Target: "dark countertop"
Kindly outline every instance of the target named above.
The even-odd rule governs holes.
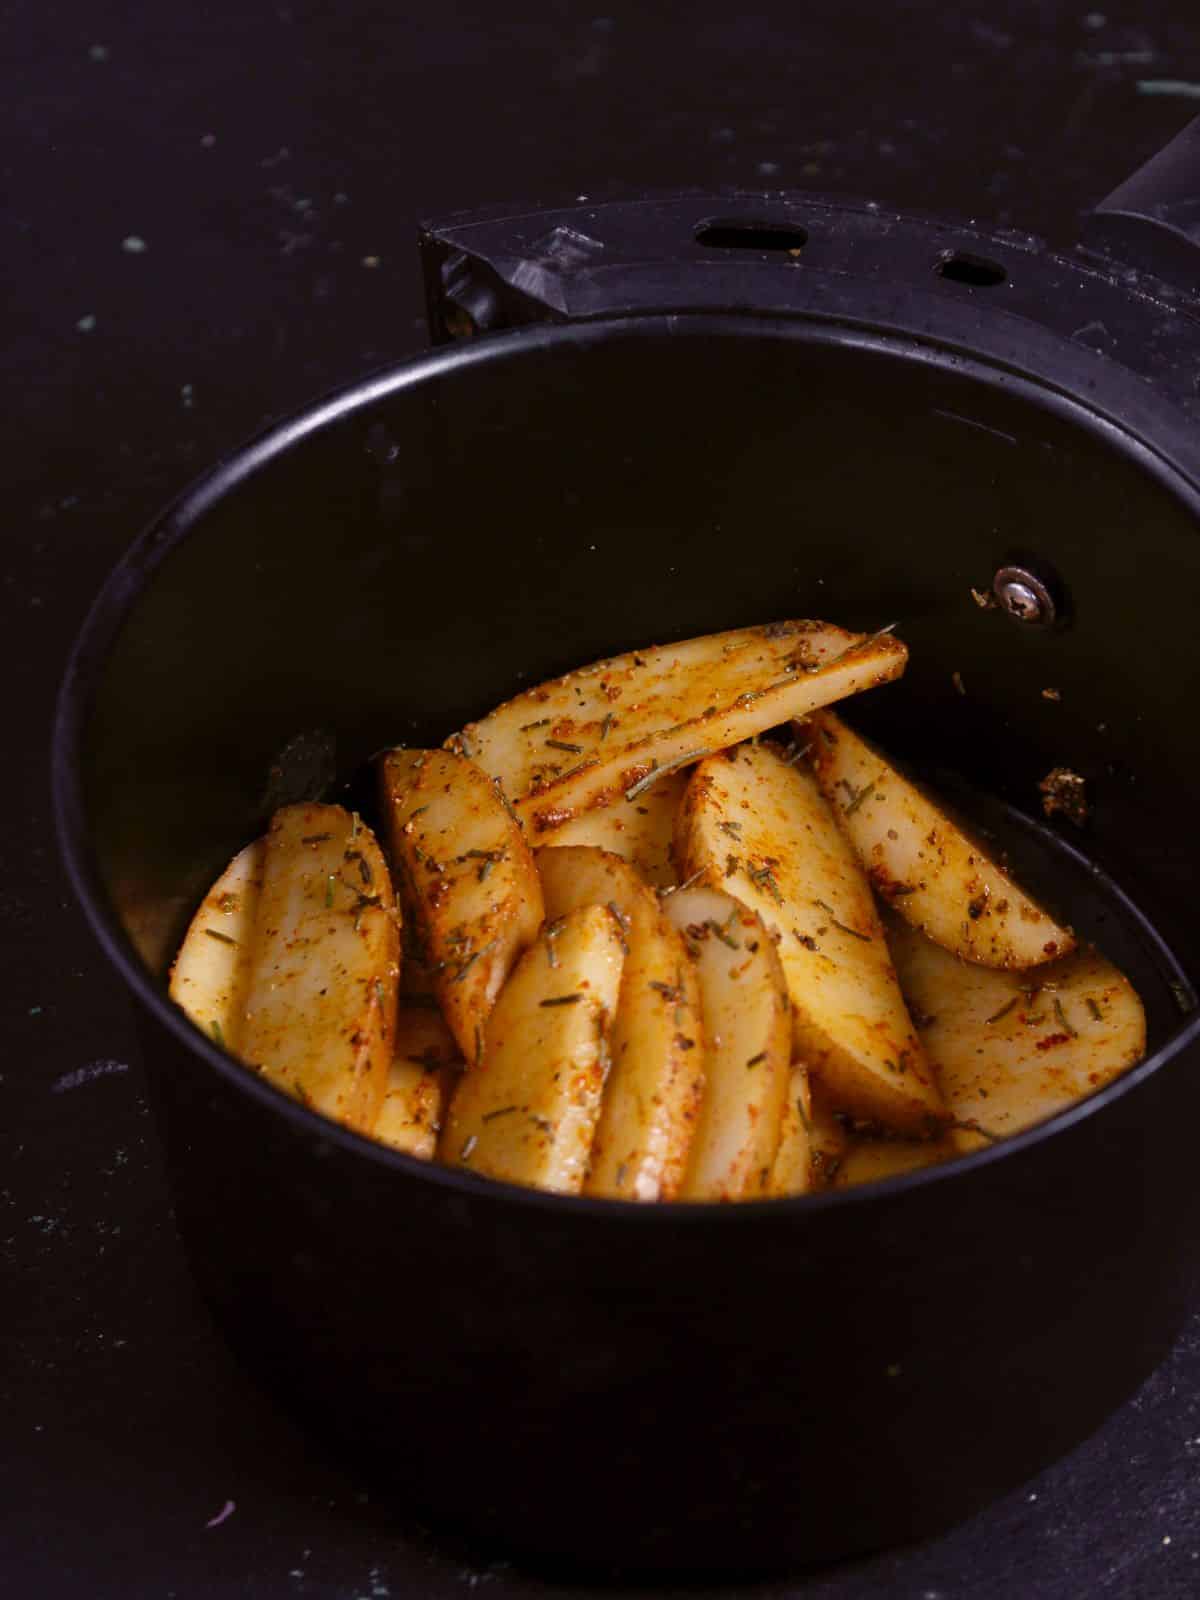
[[[211,1327],[181,1257],[145,1100],[128,1004],[70,900],[51,835],[45,761],[53,696],[70,641],[104,573],[153,511],[204,466],[271,418],[424,344],[413,219],[496,200],[605,196],[635,187],[735,183],[824,188],[1071,239],[1077,216],[1200,110],[1200,22],[1184,0],[1078,0],[769,4],[736,21],[700,7],[610,5],[602,15],[541,0],[515,21],[453,5],[412,14],[357,1],[156,9],[17,1],[10,5],[3,143],[8,331],[3,613],[7,666],[6,872],[0,896],[8,1041],[0,1071],[1,1400],[0,1591],[18,1596],[443,1596],[594,1592],[532,1576],[391,1520],[247,1383]],[[1200,1319],[1142,1393],[1074,1456],[943,1540],[838,1571],[735,1591],[741,1595],[956,1597],[1193,1596],[1200,1592]]]

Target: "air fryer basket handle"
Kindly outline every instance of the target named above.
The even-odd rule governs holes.
[[[1162,149],[1099,203],[1084,225],[1083,242],[1088,249],[1149,272],[1191,296],[1200,295],[1200,117],[1196,118]]]

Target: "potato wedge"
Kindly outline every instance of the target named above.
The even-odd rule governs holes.
[[[168,993],[196,1025],[236,1056],[239,1048],[265,856],[265,840],[259,839],[242,849],[216,881],[195,914],[172,968]]]
[[[1075,947],[1075,938],[1017,885],[994,858],[911,781],[905,778],[872,746],[827,709],[810,717],[811,759],[822,792],[833,807],[878,894],[915,927],[963,959],[992,967],[1028,968],[1064,955]]]
[[[371,1132],[384,1094],[393,1051],[400,938],[387,864],[371,831],[340,807],[312,803],[287,806],[275,813],[266,837],[263,876],[239,1054],[277,1084],[322,1113],[360,1131]]]
[[[487,1016],[518,955],[535,939],[543,919],[542,888],[520,829],[492,782],[474,763],[450,752],[397,749],[387,754],[381,764],[382,800],[390,852],[397,871],[406,914],[445,1017],[466,1060],[479,1060]]]
[[[699,986],[682,937],[664,914],[657,897],[628,862],[609,852],[586,846],[541,848],[534,857],[542,880],[547,916],[556,919],[587,905],[604,905],[617,916],[627,949],[619,997],[610,1038],[612,1065],[596,1130],[584,1193],[647,1201],[675,1198],[682,1185],[705,1081],[704,1053]]]
[[[792,1003],[794,1049],[838,1109],[898,1132],[922,1134],[944,1121],[944,1108],[935,1078],[906,1011],[879,918],[864,873],[809,771],[786,762],[771,746],[747,744],[701,763],[692,776],[677,823],[676,858],[685,880],[696,872],[756,910],[776,939]]]
[[[445,1110],[464,1064],[457,1044],[437,1010],[421,1006],[402,1006],[397,1015],[394,1048],[385,1095],[372,1134],[377,1140],[423,1159],[433,1159]]]
[[[802,1064],[794,1063],[783,1119],[780,1142],[771,1178],[770,1192],[777,1197],[824,1190],[833,1185],[848,1144],[848,1136],[842,1123],[822,1095],[809,1083],[807,1070]]]
[[[1143,1003],[1127,979],[1095,949],[1083,945],[1068,956],[1024,974],[964,964],[898,918],[889,917],[888,934],[901,985],[919,1022],[927,1054],[937,1070],[948,1106],[957,1123],[994,1138],[1027,1129],[1105,1085],[1140,1060],[1147,1044]],[[957,1139],[960,1150],[971,1140]]]
[[[789,1088],[792,1027],[786,983],[774,944],[757,913],[711,887],[676,891],[663,902],[668,918],[685,938],[697,972],[705,1048],[705,1090],[679,1198],[691,1200],[738,1200],[767,1194],[780,1141],[785,1102]]]
[[[586,810],[637,796],[668,772],[793,717],[900,675],[908,658],[905,646],[887,634],[864,636],[816,621],[791,621],[710,635],[603,660],[523,693],[449,739],[446,746],[470,757],[501,784],[534,838],[544,841],[560,826]]]
[[[811,1159],[812,1188],[817,1191],[832,1187],[849,1145],[849,1137],[844,1123],[834,1111],[822,1088],[814,1082],[810,1085],[811,1097],[809,1140]]]
[[[953,1159],[962,1153],[953,1134],[948,1134],[936,1140],[922,1141],[889,1140],[874,1138],[852,1138],[839,1164],[833,1183],[834,1188],[848,1188],[916,1171]]]
[[[622,931],[611,910],[590,905],[549,926],[519,960],[487,1020],[483,1061],[469,1064],[454,1095],[438,1148],[443,1161],[515,1183],[576,1195],[583,1187],[609,1062],[608,1033],[617,1006],[624,956]]]
[[[628,802],[623,795],[610,805],[586,811],[552,831],[552,846],[594,846],[614,853],[629,861],[647,882],[657,888],[673,887],[678,881],[671,852],[675,817],[687,786],[687,773],[682,770],[668,774]]]

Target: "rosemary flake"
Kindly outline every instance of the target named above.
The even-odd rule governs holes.
[[[752,1069],[767,1059],[767,1053],[764,1049],[747,1060],[746,1065],[746,1069]]]
[[[540,1007],[552,1007],[576,1004],[585,998],[581,991],[565,995],[548,997],[539,1002]]]
[[[478,1136],[472,1133],[464,1143],[461,1149],[460,1155],[460,1159],[468,1162],[478,1142]]]
[[[574,743],[553,738],[546,738],[543,743],[548,747],[577,755],[584,753],[585,746]]]
[[[625,791],[625,801],[632,801],[664,776],[703,757],[707,752],[702,748],[687,751],[682,755],[662,764],[655,762],[649,772]]]
[[[306,836],[302,836],[300,841],[302,845],[316,844],[330,840],[332,836],[329,832],[315,834]]]
[[[1060,1025],[1064,1031],[1074,1038],[1078,1037],[1078,1031],[1068,1019],[1063,1008],[1060,998],[1056,995],[1053,1002],[1054,1013]]]
[[[1089,996],[1085,999],[1085,1003],[1090,1014],[1095,1021],[1103,1021],[1103,1013],[1100,1007],[1093,997]]]
[[[221,1023],[216,1017],[210,1020],[210,1031],[214,1040],[220,1047],[225,1048],[226,1044]]]
[[[849,817],[857,811],[876,789],[878,780],[873,780],[855,793],[843,811],[844,816]]]
[[[520,725],[519,731],[524,732],[551,725],[553,718],[549,717],[545,717]]]
[[[482,1115],[481,1121],[485,1123],[516,1112],[520,1109],[515,1103],[508,1106],[496,1109]]]
[[[1010,1000],[993,1014],[986,1019],[988,1025],[994,1024],[1009,1014],[1015,1008],[1018,1003],[1019,996],[1013,996]]]
[[[230,936],[210,928],[204,930],[208,937],[228,945],[237,947],[238,941]]]
[[[336,875],[330,872],[327,876],[324,904],[326,909],[332,908],[334,901],[334,887],[336,879]]]

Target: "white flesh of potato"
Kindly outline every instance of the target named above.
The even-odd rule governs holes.
[[[1145,1052],[1146,1032],[1143,1005],[1129,981],[1096,950],[1084,946],[1062,959],[1024,974],[964,964],[897,918],[889,919],[889,937],[902,987],[921,1026],[925,1048],[938,1073],[949,1109],[958,1124],[968,1125],[968,1138],[958,1140],[960,1149],[970,1143],[971,1126],[997,1138],[1030,1127],[1102,1087],[1138,1061]]]
[[[888,635],[862,636],[822,622],[794,621],[715,634],[600,661],[523,693],[446,741],[497,779],[538,842],[580,813],[636,795],[660,773],[674,770],[795,716],[900,675],[907,661],[906,646]]]
[[[748,744],[703,762],[692,776],[677,825],[676,855],[684,880],[696,872],[756,910],[776,938],[792,1004],[795,1052],[840,1110],[898,1132],[923,1134],[944,1121],[944,1108],[934,1075],[906,1011],[876,908],[863,871],[809,771],[789,763],[767,745]]]
[[[399,958],[399,936],[389,870],[372,832],[339,806],[300,804],[282,808],[273,818],[266,839],[265,862],[239,1055],[316,1110],[359,1131],[371,1132],[384,1095],[393,1048]]]
[[[519,955],[535,938],[543,918],[542,893],[532,857],[518,825],[491,780],[472,762],[449,752],[398,749],[384,757],[381,772],[383,805],[390,853],[397,872],[406,915],[444,1015],[466,1059],[479,1059],[488,1012]]]
[[[690,1200],[738,1200],[767,1194],[779,1144],[790,1078],[791,1026],[787,988],[775,946],[757,914],[729,896],[707,887],[676,891],[665,900],[666,915],[685,938],[698,975],[705,1050],[705,1091],[680,1198]]]
[[[456,1090],[438,1148],[443,1161],[518,1184],[578,1195],[586,1174],[609,1061],[607,1034],[617,1006],[624,955],[621,928],[606,907],[590,906],[571,913],[549,929],[520,958],[488,1018],[483,1061],[469,1065]]]
[[[426,1007],[401,1005],[397,1016],[393,1059],[389,1069],[386,1092],[372,1133],[378,1141],[423,1159],[433,1159],[445,1109],[462,1066],[461,1052],[438,1011]]]
[[[681,770],[664,776],[629,802],[621,795],[609,805],[584,812],[554,830],[552,841],[555,847],[586,845],[608,850],[630,861],[648,883],[657,888],[670,888],[678,882],[671,853],[675,816],[687,786],[687,773]]]
[[[831,711],[821,711],[810,719],[811,758],[822,792],[834,808],[876,891],[907,920],[954,954],[989,967],[1028,968],[1068,953],[1076,943],[1071,931],[1057,924],[968,834]]]
[[[238,1054],[265,854],[265,840],[259,839],[244,848],[216,881],[193,918],[172,968],[169,993],[194,1023],[232,1053]]]
[[[682,937],[664,914],[657,896],[624,859],[598,848],[580,846],[542,848],[536,855],[548,917],[556,919],[587,905],[605,905],[617,916],[627,949],[619,998],[610,1038],[611,1066],[584,1190],[588,1194],[647,1201],[675,1198],[682,1185],[705,1083],[705,1054],[697,978]]]

